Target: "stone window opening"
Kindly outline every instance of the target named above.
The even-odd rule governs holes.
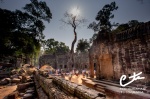
[[[60,69],[62,69],[62,65],[60,65]]]
[[[87,65],[85,65],[85,68],[87,68]]]
[[[96,70],[96,63],[94,63],[94,70]]]
[[[64,65],[64,68],[67,68],[67,65]]]

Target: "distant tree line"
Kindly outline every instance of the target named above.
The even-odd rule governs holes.
[[[45,40],[44,44],[45,42],[45,50],[44,48],[45,52],[44,50],[45,54],[49,54],[62,53],[66,53],[70,51],[68,46],[65,45],[65,43],[57,41],[56,41],[52,38],[53,39],[49,39]]]

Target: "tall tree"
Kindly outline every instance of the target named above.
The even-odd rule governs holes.
[[[14,11],[4,10],[5,9],[0,9],[1,16],[0,17],[0,23],[1,21],[0,28],[0,48],[1,52],[0,53],[0,57],[15,56],[21,56],[30,55],[38,50],[39,50],[39,42],[33,34],[32,32],[33,32],[31,28],[30,27],[34,22],[34,18],[28,14],[26,13],[24,13],[18,10]]]
[[[45,27],[43,23],[43,21],[51,22],[50,21],[51,18],[52,20],[52,14],[49,8],[46,3],[47,2],[35,0],[30,0],[31,2],[31,3],[24,5],[26,6],[22,8],[30,15],[33,16],[35,20],[34,25],[32,25],[33,31],[37,39],[38,38],[41,42],[43,38],[44,39],[43,31]],[[39,27],[41,28],[38,28]]]
[[[16,24],[15,17],[14,13],[13,13],[10,11],[2,9],[0,9],[0,14],[1,12],[0,19],[0,24],[1,22],[0,27],[0,51],[1,49],[0,53],[0,57],[9,56],[7,55],[12,55],[13,51],[13,47],[11,46],[12,44],[10,38],[11,34],[12,35],[11,31],[12,31],[16,28]]]
[[[76,31],[77,27],[86,22],[86,19],[84,18],[80,18],[78,14],[80,13],[78,13],[79,11],[77,7],[75,10],[74,8],[72,13],[65,12],[67,13],[64,14],[64,18],[60,20],[62,21],[62,22],[72,27],[73,29],[74,36],[74,40],[72,41],[70,53],[70,60],[71,58],[70,63],[72,63],[72,67],[74,64],[74,57],[73,59],[74,55],[73,57],[74,53],[74,46],[77,40],[77,32]]]
[[[0,18],[0,40],[0,48],[1,50],[0,55],[1,57],[9,55],[14,55],[14,54],[18,56],[23,55],[28,56],[32,56],[32,55],[37,53],[40,48],[40,44],[41,38],[42,40],[44,36],[43,33],[42,33],[45,27],[43,21],[43,20],[46,21],[50,22],[50,20],[52,17],[50,10],[46,4],[46,3],[41,1],[39,2],[36,0],[31,0],[31,3],[26,5],[24,8],[26,12],[18,11],[20,10],[12,11],[1,9],[0,10],[1,15]],[[3,53],[4,52],[6,53]]]
[[[98,23],[96,22],[91,22],[93,23],[89,24],[88,28],[92,29],[95,31],[93,32],[104,33],[109,33],[111,31],[112,27],[118,25],[115,23],[112,24],[110,20],[110,19],[114,18],[114,14],[112,13],[113,11],[118,9],[118,5],[117,7],[115,2],[111,2],[113,3],[107,4],[98,12],[98,13],[95,19],[97,21],[98,21]]]

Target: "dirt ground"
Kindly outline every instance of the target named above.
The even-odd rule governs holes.
[[[15,85],[11,86],[0,86],[0,99],[6,99],[6,95],[7,96],[11,93],[16,90],[17,86],[18,85]]]

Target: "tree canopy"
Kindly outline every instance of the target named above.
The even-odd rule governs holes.
[[[26,11],[26,14],[27,12],[30,16],[34,17],[34,25],[32,25],[32,28],[34,28],[34,32],[36,36],[37,35],[41,41],[42,38],[43,40],[44,38],[44,37],[43,33],[42,33],[45,27],[43,21],[51,22],[50,21],[51,18],[52,20],[52,14],[49,8],[46,3],[47,2],[35,0],[30,0],[31,2],[31,3],[24,5],[26,6],[22,8]],[[39,27],[41,28],[38,28]]]
[[[81,52],[87,52],[90,47],[90,43],[86,40],[88,39],[83,39],[83,38],[79,40],[78,41],[76,51],[80,53]]]
[[[44,38],[43,31],[45,27],[43,20],[49,22],[52,17],[52,15],[48,7],[44,1],[37,2],[37,0],[31,0],[31,3],[26,5],[24,8],[25,10],[25,12],[20,10],[12,11],[0,8],[0,14],[1,12],[0,19],[0,57],[14,56],[18,56],[22,55],[27,56],[32,55],[39,51],[40,49],[40,41]],[[28,5],[32,5],[35,4],[30,10],[27,6]],[[38,15],[34,15],[37,11]],[[38,9],[35,12],[34,8]],[[47,12],[44,14],[42,13]],[[42,9],[41,11],[39,10]]]
[[[97,32],[101,31],[110,32],[112,28],[112,26],[115,26],[117,24],[112,24],[110,20],[110,19],[114,18],[114,14],[112,13],[113,11],[118,9],[118,7],[115,2],[111,2],[113,3],[107,4],[98,12],[96,17],[95,20],[99,22],[98,23],[94,22],[93,22],[90,24],[89,24],[88,28],[90,28],[94,30],[95,31],[99,31]]]

